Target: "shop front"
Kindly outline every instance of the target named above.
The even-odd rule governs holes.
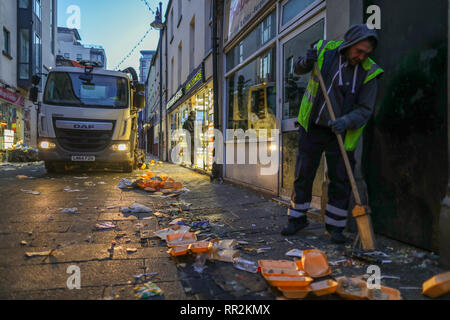
[[[1,160],[5,160],[6,151],[19,141],[23,141],[25,136],[25,127],[28,128],[28,135],[30,126],[29,120],[24,119],[27,115],[24,109],[25,101],[23,97],[4,88],[0,88],[0,144]]]
[[[298,147],[298,128],[296,124],[300,102],[309,80],[309,75],[297,75],[293,73],[294,62],[319,40],[325,38],[325,0],[292,0],[276,1],[265,0],[245,1],[225,0],[224,62],[225,69],[224,82],[224,127],[228,130],[248,132],[244,139],[237,138],[239,133],[227,134],[225,138],[225,178],[231,181],[243,184],[253,188],[286,198],[290,198],[295,174],[295,165]],[[271,159],[277,163],[277,171],[263,171],[274,163],[267,165],[258,158],[265,153],[272,155]],[[240,163],[238,157],[240,145],[245,145],[245,163]],[[315,182],[314,195],[321,196],[321,189],[316,187],[320,184]],[[256,163],[251,161],[255,149],[259,153]],[[251,129],[256,130],[256,139],[251,139]],[[260,130],[268,132],[264,136],[260,136]],[[273,153],[277,153],[277,158],[273,158]]]
[[[172,98],[167,105],[169,117],[169,128],[171,136],[170,143],[170,152],[172,162],[181,162],[181,164],[210,173],[212,169],[214,145],[214,124],[213,85],[212,80],[205,82],[205,65],[203,62],[199,67],[192,72],[190,77]],[[193,159],[188,151],[188,146],[192,143],[186,139],[185,133],[175,134],[178,130],[183,128],[191,113],[193,112],[194,143],[193,144]]]

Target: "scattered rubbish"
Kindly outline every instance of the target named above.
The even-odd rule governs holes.
[[[209,220],[204,221],[194,222],[192,225],[193,228],[197,228],[204,229],[208,228],[210,225],[210,224]]]
[[[169,228],[161,229],[157,231],[154,232],[155,235],[165,241],[167,240],[167,236],[171,234],[180,233],[191,230],[189,226],[184,226],[174,225]]]
[[[196,235],[193,233],[186,231],[182,232],[184,233],[178,233],[168,234],[167,237],[167,244],[170,248],[171,247],[182,245],[187,245],[192,243],[196,241],[197,239]]]
[[[96,230],[105,230],[112,229],[117,227],[114,223],[110,222],[103,222],[105,223],[97,224],[96,225]]]
[[[316,296],[322,296],[334,293],[336,291],[338,284],[336,281],[328,279],[329,280],[318,281],[320,282],[314,282],[310,284],[311,288],[313,292]]]
[[[418,287],[401,287],[398,289],[403,290],[422,290],[422,288]]]
[[[344,298],[354,300],[363,300],[368,298],[368,292],[367,285],[366,281],[361,280],[352,278],[342,277],[338,279],[338,285],[336,291],[338,295]]]
[[[282,292],[284,297],[290,299],[302,299],[306,297],[312,290],[311,290],[310,286],[306,286],[302,287],[291,287],[293,288],[287,287],[278,287],[278,289]]]
[[[213,253],[213,259],[220,261],[226,262],[233,263],[234,259],[240,257],[240,252],[236,250],[228,249],[224,249],[226,250],[218,251]]]
[[[25,241],[21,241],[21,245],[25,246],[26,244],[27,246],[27,242]]]
[[[168,224],[171,225],[186,225],[184,221],[183,222],[183,218],[178,218],[173,220]]]
[[[284,255],[289,256],[297,257],[301,258],[303,253],[303,251],[298,249],[293,249],[289,251]]]
[[[267,252],[266,251],[271,249],[271,247],[266,247],[264,248],[258,248],[256,251],[258,254],[263,253]]]
[[[71,187],[68,187],[64,188],[64,191],[71,193],[76,192],[80,192],[80,190],[78,189],[71,189]]]
[[[318,278],[326,276],[330,274],[331,270],[328,263],[327,258],[324,252],[316,249],[307,250],[303,251],[302,259],[297,262],[297,266],[300,262],[302,267],[301,269],[305,271],[308,275],[314,278]]]
[[[42,193],[37,191],[27,190],[21,189],[20,191],[28,194],[39,195]]]
[[[178,246],[172,247],[166,252],[172,256],[178,256],[187,254],[189,250],[188,247],[188,245],[180,245]]]
[[[84,197],[82,198],[77,198],[77,200],[88,200],[88,197]]]
[[[206,254],[204,253],[200,253],[198,254],[197,254],[195,262],[193,265],[193,267],[194,271],[198,273],[202,273],[207,266],[205,266],[206,260]]]
[[[108,184],[102,181],[98,182],[97,184],[101,185],[105,185]]]
[[[384,259],[384,255],[379,255],[369,252],[363,252],[355,250],[351,250],[353,251],[348,251],[344,253],[345,256],[356,259],[366,262],[374,264],[381,264],[392,263],[392,260],[390,260]]]
[[[434,276],[423,283],[422,288],[422,294],[432,298],[436,298],[449,292],[450,292],[450,271],[443,273]]]
[[[133,277],[138,280],[142,278],[143,277],[144,277],[148,276],[153,277],[159,274],[156,272],[152,272],[150,273],[145,273],[137,275],[134,275]]]
[[[154,296],[159,296],[163,295],[163,293],[161,289],[155,284],[151,282],[148,282],[143,285],[136,286],[134,289],[136,297],[140,298],[141,299],[147,299]]]
[[[134,188],[135,186],[132,181],[131,181],[128,179],[124,178],[120,180],[118,187],[119,188],[121,189]]]
[[[128,248],[126,249],[127,253],[133,253],[137,252],[137,248]]]
[[[49,256],[53,253],[54,250],[50,250],[52,251],[38,252],[27,252],[25,253],[26,257],[28,257]]]
[[[391,279],[400,280],[401,278],[397,276],[394,276],[384,275],[380,277],[380,280],[387,279]]]
[[[293,245],[294,243],[286,238],[284,240],[290,244]]]
[[[219,249],[223,250],[225,249],[229,249],[233,250],[238,244],[239,243],[235,240],[220,240],[216,245]]]
[[[65,208],[63,209],[59,212],[66,213],[74,214],[78,212],[78,208]]]
[[[384,286],[381,286],[380,289],[369,289],[367,298],[370,300],[402,300],[402,298],[399,290],[392,288]]]
[[[144,230],[140,232],[140,240],[143,241],[144,241],[150,238],[151,236],[150,231],[146,230]]]
[[[238,257],[233,260],[233,266],[238,269],[240,270],[247,271],[253,273],[257,273],[258,267],[258,266],[255,262],[243,259],[243,258]]]
[[[120,208],[120,212],[127,214],[125,213],[150,213],[152,210],[149,208],[143,205],[136,203],[129,207]]]
[[[334,266],[336,266],[342,263],[349,261],[349,259],[341,259],[343,260],[338,260],[333,262],[329,262],[329,265]]]
[[[208,241],[200,241],[196,242],[189,244],[189,250],[194,253],[205,253],[211,250],[212,246],[212,243]]]
[[[73,177],[76,179],[81,179],[79,180],[84,179],[88,179],[88,177]]]
[[[117,208],[119,206],[109,206],[105,208],[109,210]]]
[[[17,175],[16,178],[19,179],[33,179],[33,177],[29,177],[24,175]]]

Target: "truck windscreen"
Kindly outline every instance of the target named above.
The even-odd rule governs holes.
[[[91,74],[86,77],[83,73],[57,72],[51,72],[48,78],[44,94],[44,103],[53,105],[70,106],[97,107],[124,108],[128,107],[128,84],[125,78],[111,76]]]

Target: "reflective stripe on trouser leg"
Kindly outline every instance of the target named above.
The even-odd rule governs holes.
[[[297,204],[292,201],[291,200],[291,205],[289,209],[288,210],[288,216],[291,218],[298,218],[305,217],[306,215],[307,210],[310,208],[310,203]]]
[[[341,228],[345,228],[347,220],[347,215],[348,211],[336,207],[329,204],[328,204],[326,208],[326,212],[325,213],[326,217],[325,221],[327,225],[330,225],[334,227]]]
[[[306,212],[304,212],[292,209],[293,208],[289,208],[288,211],[288,217],[291,218],[297,218],[306,217]]]

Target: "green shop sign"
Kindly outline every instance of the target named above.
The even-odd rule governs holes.
[[[203,62],[201,66],[200,65],[194,76],[189,80],[185,86],[185,93],[189,92],[196,84],[203,82]]]
[[[180,88],[176,93],[169,101],[167,104],[167,109],[169,109],[182,97],[184,93],[184,89],[182,88]]]

